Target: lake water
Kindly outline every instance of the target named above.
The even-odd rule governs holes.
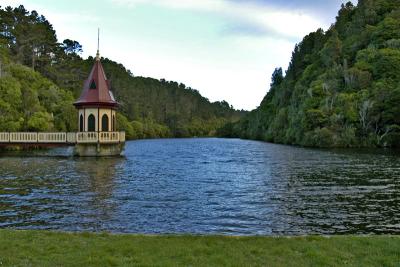
[[[400,155],[392,151],[376,150],[317,150],[235,139],[168,139],[135,141],[126,143],[125,157],[111,158],[70,158],[71,150],[66,148],[29,153],[0,154],[0,228],[37,229],[48,229],[74,231],[102,231],[138,233],[179,233],[245,235],[271,235],[400,233]]]

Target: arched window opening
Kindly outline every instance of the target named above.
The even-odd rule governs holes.
[[[109,119],[107,114],[104,114],[102,117],[102,131],[105,132],[109,131]]]
[[[92,80],[90,85],[90,89],[96,89],[97,88],[96,84],[94,80]]]
[[[95,116],[92,114],[90,114],[88,118],[88,131],[90,132],[94,132],[96,131],[96,127]]]
[[[79,131],[82,132],[84,131],[84,119],[82,114],[80,115],[79,126]]]

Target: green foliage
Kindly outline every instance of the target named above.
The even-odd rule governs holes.
[[[276,68],[273,73],[272,76],[272,80],[271,87],[276,86],[277,86],[282,83],[284,77],[283,76],[283,72],[282,68]]]
[[[131,139],[133,139],[135,133],[132,126],[127,118],[123,115],[119,113],[118,112],[116,117],[117,125],[118,129],[123,129],[126,133],[126,138]]]
[[[342,5],[334,25],[326,32],[319,30],[306,36],[300,44],[296,45],[285,77],[281,79],[275,70],[272,79],[271,88],[258,109],[248,114],[236,124],[229,124],[220,132],[225,136],[236,136],[292,144],[321,147],[400,146],[400,71],[400,2],[393,0],[360,0],[356,8],[350,3]]]
[[[338,64],[341,57],[342,51],[342,43],[339,37],[338,33],[335,29],[331,29],[330,35],[331,35],[327,42],[326,42],[324,47],[321,52],[321,58],[324,63],[327,67],[329,67],[335,64]]]
[[[311,109],[306,111],[303,123],[305,125],[305,129],[312,129],[316,128],[321,127],[326,124],[327,119],[326,115],[322,110],[318,109]]]
[[[4,65],[3,75],[0,79],[0,131],[50,131],[55,130],[72,131],[76,129],[76,111],[72,105],[73,101],[73,97],[70,92],[60,89],[50,81],[31,69],[18,64],[9,63]]]
[[[34,112],[30,117],[27,122],[27,130],[32,131],[49,131],[53,129],[53,119],[51,115],[49,113],[45,112]]]
[[[123,115],[118,113],[117,116],[117,124],[119,129],[124,129],[126,133],[126,137],[129,139],[157,138],[167,138],[172,136],[170,130],[167,126],[159,124],[151,120],[147,120],[143,123],[139,121],[129,121],[128,118]]]
[[[4,77],[0,79],[0,131],[15,131],[19,130],[22,126],[24,120],[20,109],[15,107],[21,107],[22,102],[21,99],[22,94],[21,91],[21,87],[19,83],[15,78],[11,77]]]

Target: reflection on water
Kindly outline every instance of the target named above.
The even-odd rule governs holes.
[[[124,158],[72,158],[68,149],[57,149],[45,152],[0,155],[0,227],[12,227],[24,229],[53,229],[78,231],[82,230],[147,233],[250,234],[284,234],[289,235],[321,233],[325,234],[400,233],[399,213],[400,209],[400,157],[396,152],[380,150],[317,150],[277,145],[253,141],[217,139],[173,139],[128,142]]]
[[[84,158],[80,159],[69,157],[38,156],[32,157],[18,157],[0,157],[1,166],[0,193],[0,226],[9,226],[25,228],[64,229],[96,229],[101,224],[101,220],[111,219],[115,206],[110,200],[112,197],[116,170],[124,158]]]

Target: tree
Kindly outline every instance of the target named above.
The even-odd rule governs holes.
[[[342,43],[339,37],[338,33],[335,29],[331,29],[330,34],[331,35],[321,52],[321,56],[323,63],[324,61],[325,66],[330,67],[336,64],[338,64],[341,57],[342,51]]]
[[[364,134],[366,134],[367,133],[369,128],[371,125],[372,121],[370,119],[370,115],[369,117],[372,108],[374,104],[371,100],[368,99],[363,101],[362,102],[359,109],[359,118],[361,126],[361,130],[362,129]]]
[[[275,69],[272,75],[271,82],[271,87],[275,87],[280,85],[284,79],[283,74],[282,68],[275,68]]]
[[[73,40],[67,39],[65,41],[64,39],[62,46],[64,50],[64,51],[67,55],[71,54],[78,55],[82,53],[83,52],[82,47],[82,45],[78,42]]]

